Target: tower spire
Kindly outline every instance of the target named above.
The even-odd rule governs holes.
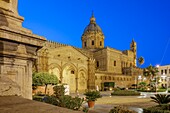
[[[96,24],[95,20],[96,20],[94,16],[94,11],[92,9],[92,15],[90,19],[90,23],[92,24]]]

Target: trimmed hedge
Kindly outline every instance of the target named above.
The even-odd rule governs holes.
[[[120,96],[139,96],[140,94],[140,93],[135,91],[121,90],[117,90],[113,92],[112,91],[111,95]]]
[[[170,113],[170,104],[163,104],[159,105],[151,107],[144,109],[143,108],[143,113]]]
[[[111,109],[109,113],[137,113],[134,111],[130,110],[127,108],[123,106],[118,106],[114,107],[113,109]]]
[[[44,96],[33,96],[33,100],[43,102],[43,100]]]

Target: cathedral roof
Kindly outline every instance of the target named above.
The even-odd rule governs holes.
[[[96,20],[93,13],[92,14],[92,18],[91,16],[89,25],[85,28],[84,33],[91,31],[100,32],[103,34],[101,29],[97,24],[95,20]]]

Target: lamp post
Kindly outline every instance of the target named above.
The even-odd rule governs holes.
[[[157,94],[157,72],[156,74],[156,80],[155,87],[156,89],[155,90]],[[157,68],[159,68],[159,65],[156,65]]]

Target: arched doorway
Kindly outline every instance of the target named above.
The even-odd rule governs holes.
[[[64,84],[68,84],[69,86],[70,93],[75,93],[76,89],[76,68],[74,66],[70,65],[66,65],[63,70],[62,77],[63,75],[62,83]]]

